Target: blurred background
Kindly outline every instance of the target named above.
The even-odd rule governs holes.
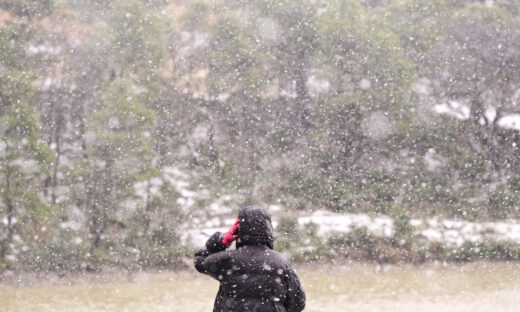
[[[276,247],[297,263],[356,261],[384,264],[455,262],[487,259],[512,261],[520,259],[520,2],[515,0],[484,1],[434,0],[241,1],[125,0],[0,0],[0,270],[4,279],[16,278],[23,272],[64,275],[73,272],[139,271],[145,269],[175,269],[191,267],[192,252],[213,232],[231,225],[239,209],[250,203],[260,203],[272,213],[278,237]]]

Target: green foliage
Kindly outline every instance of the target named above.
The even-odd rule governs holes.
[[[19,16],[31,18],[36,17],[42,17],[48,15],[53,12],[54,6],[54,0],[4,0],[0,2],[0,8],[8,11],[11,13]]]
[[[403,100],[402,93],[413,77],[413,67],[405,58],[398,37],[375,16],[370,15],[360,6],[351,1],[340,1],[328,8],[327,13],[320,16],[320,34],[325,64],[332,74],[330,81],[337,84],[333,89],[343,92],[358,94],[363,96],[364,106],[368,110],[375,110],[384,108],[399,112]],[[352,84],[358,84],[363,79],[368,80],[370,84],[369,88],[355,88]],[[345,90],[345,83],[351,83],[348,88],[354,87],[354,90]]]
[[[38,135],[39,127],[34,110],[29,106],[22,104],[14,104],[1,116],[0,129],[4,137],[1,156],[0,160],[4,165],[3,169],[5,174],[14,174],[14,175],[26,173],[40,175],[48,168],[49,163],[53,160],[54,154],[48,147],[40,142],[37,136]],[[27,163],[28,167],[30,167],[28,161],[35,161],[37,164],[34,168],[22,168],[23,163],[17,161],[24,158]]]
[[[378,258],[377,254],[376,243],[377,239],[368,232],[367,228],[362,227],[360,228],[354,228],[349,234],[341,234],[335,235],[329,238],[326,243],[326,248],[325,252],[327,252],[326,256],[333,258],[340,256],[354,260],[361,260],[368,259],[375,260]]]
[[[10,255],[14,233],[30,233],[34,231],[37,238],[41,229],[50,223],[55,215],[53,207],[44,202],[39,194],[41,178],[47,171],[55,155],[46,145],[39,142],[38,135],[39,126],[33,109],[25,104],[12,104],[0,117],[0,132],[3,138],[0,142],[0,193],[2,200],[0,204],[0,210],[6,217],[7,223],[0,228],[4,236],[2,241],[0,261],[4,261],[6,255]],[[19,223],[14,222],[16,218]]]
[[[145,107],[134,90],[134,86],[129,80],[123,79],[118,79],[111,83],[106,92],[104,98],[104,106],[99,110],[95,111],[89,124],[96,135],[96,143],[95,147],[100,150],[106,150],[110,158],[122,160],[126,157],[132,158],[132,156],[151,156],[152,150],[148,137],[155,124],[155,112]],[[139,164],[134,164],[135,168],[139,168]]]
[[[298,229],[298,225],[297,218],[288,216],[284,216],[279,219],[277,228],[277,232],[281,235],[295,239],[295,238],[299,237]]]
[[[318,71],[319,76],[327,79],[331,85],[330,95],[323,99],[324,105],[318,105],[314,112],[315,123],[321,126],[313,130],[311,139],[315,147],[312,159],[324,173],[324,189],[335,190],[328,193],[334,197],[322,198],[337,210],[345,210],[345,205],[353,203],[360,205],[376,206],[379,212],[384,212],[393,201],[392,188],[387,187],[392,178],[380,169],[371,168],[370,159],[376,158],[383,145],[393,146],[404,143],[399,139],[398,126],[410,120],[408,87],[415,76],[413,64],[406,58],[399,37],[372,12],[368,11],[357,1],[335,1],[328,4],[318,20],[321,52],[315,63],[323,70]],[[371,123],[372,118],[387,123],[385,132],[379,137],[371,138],[363,128],[364,124]],[[357,200],[341,188],[355,192]]]
[[[26,62],[24,58],[23,44],[28,39],[29,33],[27,27],[15,25],[4,27],[0,26],[0,113],[3,113],[7,107],[16,103],[27,103],[35,91],[31,84],[34,79],[33,75],[29,72],[24,71],[23,68]]]
[[[413,228],[410,224],[411,217],[409,211],[400,206],[394,206],[392,209],[390,214],[393,219],[394,232],[393,239],[393,243],[399,246],[403,246],[410,243],[413,232],[412,233]]]
[[[135,199],[133,184],[139,181],[146,180],[157,174],[153,163],[154,151],[149,137],[155,125],[155,112],[145,107],[134,90],[134,86],[129,80],[117,79],[107,89],[104,96],[104,105],[93,113],[88,123],[88,130],[93,136],[93,141],[87,152],[92,161],[86,169],[89,188],[92,197],[89,208],[90,228],[94,235],[93,248],[97,248],[104,233],[109,228],[109,224],[117,225],[124,228],[126,220],[116,217],[118,211],[126,215],[118,204]]]
[[[518,214],[520,207],[520,201],[519,186],[520,177],[515,177],[510,179],[507,184],[499,187],[492,193],[489,199],[488,209],[488,213],[492,218],[497,219],[507,219],[509,216]]]
[[[208,24],[210,21],[210,12],[211,8],[207,1],[201,0],[197,0],[195,1],[191,1],[189,8],[185,14],[182,18],[183,23],[185,28],[190,29],[194,29],[207,31],[209,29]]]
[[[490,7],[483,4],[478,3],[474,3],[455,13],[454,20],[460,22],[469,20],[474,22],[479,23],[490,25],[494,27],[498,30],[502,30],[507,27],[507,21],[510,16],[507,11],[502,8],[495,6]]]
[[[52,239],[49,239],[45,246],[47,248],[40,248],[36,246],[24,256],[24,261],[28,267],[35,271],[47,272],[50,271],[56,271],[60,273],[71,271],[79,271],[92,269],[92,267],[87,267],[87,261],[91,260],[89,254],[88,245],[82,242],[77,240],[78,232],[67,230],[62,230],[59,234]]]
[[[271,68],[275,71],[285,70],[289,72],[296,70],[298,66],[297,62],[308,62],[318,44],[319,40],[316,22],[316,9],[314,4],[310,1],[305,0],[299,1],[282,0],[273,5],[273,2],[268,0],[259,0],[254,2],[259,11],[259,17],[271,19],[275,26],[279,28],[279,38],[274,38],[275,42],[270,43],[264,39],[263,44],[268,46],[273,45],[270,52],[275,59],[273,64],[279,66]]]
[[[288,215],[281,217],[278,222],[276,229],[277,236],[275,242],[275,249],[286,254],[288,254],[294,257],[298,257],[298,252],[297,248],[301,245],[305,236],[301,231],[298,225],[298,221],[296,217]]]
[[[400,231],[404,244],[396,241],[397,234],[392,238],[383,238],[372,235],[365,227],[352,229],[348,234],[336,234],[329,237],[326,242],[319,242],[309,233],[305,240],[301,240],[296,244],[289,244],[285,239],[281,244],[277,243],[277,248],[291,257],[294,261],[308,263],[309,261],[324,260],[336,261],[340,259],[347,259],[353,261],[374,261],[380,263],[413,263],[418,264],[439,261],[462,262],[484,260],[498,260],[515,261],[520,259],[520,250],[516,244],[487,239],[481,242],[474,242],[466,241],[460,246],[448,246],[444,243],[413,239],[409,230]]]
[[[111,23],[113,28],[110,28],[113,53],[117,73],[138,75],[141,79],[148,80],[152,79],[154,73],[164,61],[165,55],[165,34],[167,27],[165,22],[152,14],[143,4],[140,0],[120,0],[114,1],[113,8],[114,14]]]
[[[212,39],[207,51],[210,74],[208,83],[213,94],[229,93],[235,90],[247,96],[256,96],[261,87],[261,64],[260,55],[255,49],[252,35],[249,30],[241,26],[239,22],[232,17],[228,16],[222,16],[216,20],[211,27],[212,31]],[[232,71],[228,70],[233,67]]]
[[[381,18],[390,29],[399,36],[403,48],[411,59],[418,62],[424,61],[430,49],[441,40],[445,30],[449,23],[450,19],[450,9],[445,0],[426,1],[418,0],[410,0],[404,1],[399,0],[395,1],[391,1],[384,9],[379,12]]]
[[[32,78],[30,74],[23,72],[15,70],[5,70],[0,72],[0,101],[2,102],[2,106],[0,106],[0,110],[5,109],[4,105],[8,106],[17,103],[27,103],[32,95],[32,86],[30,85]]]
[[[455,249],[446,251],[445,255],[449,260],[456,261],[465,262],[485,259],[492,260],[520,260],[520,249],[516,245],[507,243],[490,240],[486,240],[486,241],[475,243],[467,241],[461,246]]]
[[[133,84],[129,80],[119,79],[113,82],[106,91],[104,98],[104,106],[93,114],[89,123],[90,127],[96,136],[96,142],[95,147],[98,152],[105,151],[108,158],[120,160],[145,157],[145,159],[151,157],[153,153],[153,149],[148,138],[155,124],[155,112],[149,109],[144,106],[135,92]],[[139,163],[135,163],[131,165],[134,170],[141,167]],[[143,162],[143,166],[147,166],[147,162]]]
[[[7,26],[0,26],[0,53],[1,57],[0,64],[2,69],[8,68],[17,69],[22,69],[22,65],[24,62],[23,56],[24,57],[23,45],[26,41],[28,39],[29,31],[26,26],[20,25],[9,25]]]

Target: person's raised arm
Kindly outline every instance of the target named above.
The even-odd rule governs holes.
[[[226,233],[222,234],[219,232],[214,233],[207,241],[204,248],[196,252],[194,262],[195,268],[201,273],[207,274],[217,279],[221,268],[219,264],[229,256],[225,253],[222,253],[226,248],[230,246],[233,241],[237,239],[237,232],[239,225],[239,219],[237,219],[231,228]]]

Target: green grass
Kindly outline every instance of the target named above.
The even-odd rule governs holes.
[[[520,305],[520,263],[490,263],[482,262],[460,265],[391,266],[385,267],[359,264],[300,266],[298,270],[308,297],[307,311],[504,311],[516,311]],[[179,311],[193,312],[212,310],[212,304],[218,285],[216,281],[191,271],[177,273],[171,272],[160,273],[156,272],[140,273],[126,276],[114,274],[98,279],[92,276],[70,278],[51,281],[27,277],[20,277],[22,281],[0,286],[0,305],[3,311]]]

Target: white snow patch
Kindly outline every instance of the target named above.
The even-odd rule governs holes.
[[[60,46],[53,46],[49,44],[51,43],[45,43],[41,44],[35,45],[30,45],[26,50],[26,52],[28,56],[34,56],[38,54],[45,54],[55,56],[60,54],[62,50]]]
[[[431,148],[430,148],[423,157],[425,165],[427,170],[433,172],[437,170],[437,168],[441,167],[445,161],[445,159],[441,156],[436,153],[435,149]]]
[[[362,121],[362,130],[364,135],[372,139],[383,139],[391,135],[393,126],[393,121],[382,112],[374,112],[371,114]]]
[[[78,231],[83,227],[83,223],[70,220],[70,221],[60,223],[60,228],[65,229],[69,229],[73,231]]]
[[[188,32],[184,31],[180,33],[181,49],[180,47],[177,54],[181,57],[185,57],[191,55],[201,48],[207,46],[208,42],[208,35],[204,33],[194,32]]]
[[[17,243],[22,243],[23,241],[22,237],[20,235],[16,234],[14,235],[13,236],[13,241]]]
[[[196,197],[197,193],[189,189],[188,175],[178,168],[173,166],[168,167],[164,167],[162,177],[165,181],[169,182],[179,195],[177,202],[183,210],[187,210],[193,207],[195,203],[194,197]]]
[[[183,231],[180,237],[181,241],[188,245],[197,246],[204,246],[205,242],[217,231],[223,233],[227,231],[227,227],[217,227],[213,228],[205,228],[193,230]]]
[[[215,217],[208,220],[204,223],[205,228],[206,227],[216,227],[221,225],[220,219],[216,217]]]
[[[411,90],[415,93],[421,95],[426,95],[430,94],[431,90],[430,85],[430,80],[426,78],[421,78],[411,84]]]
[[[369,79],[364,78],[360,80],[359,84],[359,88],[363,90],[366,90],[370,88],[371,87],[371,83]]]
[[[222,93],[217,96],[217,100],[222,103],[224,103],[230,98],[231,94],[229,93]]]
[[[486,117],[488,124],[492,124],[494,122],[497,115],[497,112],[495,108],[493,107],[487,107],[484,113],[485,118]]]
[[[434,219],[427,220],[427,226],[421,229],[416,226],[415,234],[426,238],[431,241],[441,242],[451,247],[461,246],[465,241],[476,242],[480,242],[489,239],[493,240],[520,244],[520,223],[516,221],[512,221],[507,223],[503,222],[494,222],[480,223],[458,220],[443,220],[441,223]]]
[[[444,103],[435,105],[434,107],[434,111],[440,114],[445,114],[449,115],[458,119],[465,120],[469,118],[470,114],[470,108],[466,105],[457,101],[449,101],[448,103]]]
[[[107,125],[109,129],[116,129],[120,127],[120,121],[118,117],[116,116],[110,116],[108,120],[108,124]]]
[[[277,22],[271,18],[266,17],[264,18],[259,18],[258,21],[258,28],[260,36],[267,43],[274,43],[278,42],[280,37],[282,34],[281,28]]]
[[[148,196],[150,196],[150,198],[160,195],[160,190],[163,184],[163,180],[157,177],[154,177],[149,180],[145,181],[138,182],[134,184],[134,191],[136,195],[146,202],[148,200],[149,200]]]
[[[269,205],[267,208],[268,211],[273,212],[278,212],[282,210],[282,207],[279,205]]]
[[[416,227],[417,227],[423,224],[423,221],[421,220],[416,219],[412,219],[411,221],[410,219],[410,225]]]
[[[309,92],[312,96],[317,96],[322,93],[326,93],[329,91],[330,87],[330,83],[329,81],[325,79],[321,79],[313,75],[312,75],[308,78],[307,83],[307,85]]]
[[[520,131],[520,114],[510,114],[505,116],[504,116],[498,120],[498,125],[504,128]]]
[[[38,163],[36,160],[32,159],[25,159],[20,158],[13,160],[8,164],[11,166],[15,167],[15,166],[19,167],[22,172],[23,173],[29,175],[36,173],[39,169]]]
[[[298,220],[299,225],[304,226],[308,224],[316,224],[318,227],[318,236],[323,237],[327,237],[335,233],[347,233],[351,232],[353,228],[367,227],[368,231],[377,236],[389,237],[393,235],[393,220],[386,216],[372,218],[366,214],[341,214],[324,211],[317,211],[308,216],[299,217]]]
[[[488,222],[482,223],[459,220],[439,220],[433,218],[425,220],[411,219],[412,232],[414,236],[423,238],[429,241],[442,243],[449,247],[459,247],[467,241],[476,243],[490,240],[520,244],[520,220],[510,220],[506,222]],[[395,234],[393,218],[383,215],[372,217],[366,214],[336,213],[321,210],[305,216],[298,217],[298,224],[302,229],[309,224],[314,224],[317,229],[317,236],[323,241],[334,235],[350,233],[353,229],[365,227],[373,235],[377,237],[391,237]],[[224,226],[189,229],[183,233],[181,240],[187,244],[195,246],[203,246],[207,239],[217,231],[224,232],[233,224],[235,218],[229,218],[220,223]],[[274,217],[272,225],[275,229],[278,223]],[[214,219],[210,224],[218,224]]]

